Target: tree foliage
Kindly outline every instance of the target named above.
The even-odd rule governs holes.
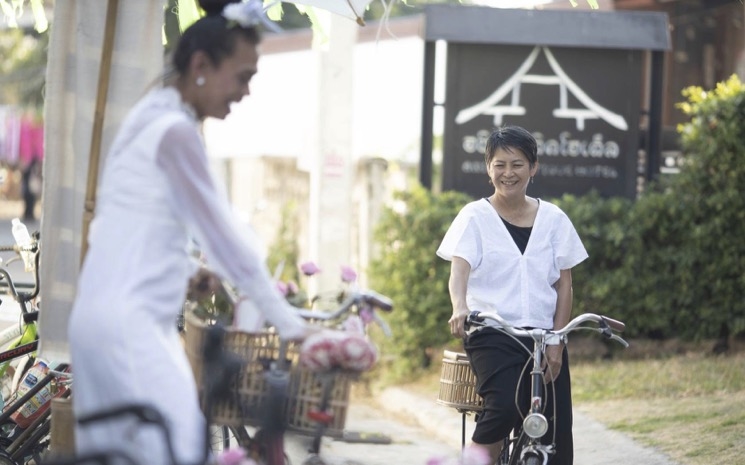
[[[297,206],[295,202],[291,201],[282,206],[279,229],[275,238],[269,249],[269,253],[267,259],[267,265],[271,272],[281,269],[281,274],[276,278],[284,282],[300,283],[300,272],[298,268],[300,251],[298,242],[299,224],[297,212]]]
[[[45,84],[47,55],[49,32],[37,33],[29,30],[17,29],[0,30],[0,54],[3,58],[0,62],[0,104],[7,104],[40,110],[43,106],[43,92]]]

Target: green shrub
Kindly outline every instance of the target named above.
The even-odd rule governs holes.
[[[679,217],[682,250],[676,251],[679,258],[676,307],[673,315],[676,328],[693,337],[715,337],[723,330],[745,335],[745,242],[741,236],[745,226],[745,198],[742,193],[745,180],[745,85],[734,75],[727,81],[718,84],[714,90],[707,92],[698,87],[687,88],[683,94],[688,101],[678,105],[690,118],[690,122],[678,126],[687,161],[680,174],[673,179],[665,193],[671,197],[670,204]]]
[[[408,373],[428,366],[432,355],[429,348],[438,347],[452,340],[447,324],[452,311],[448,290],[449,262],[437,257],[435,253],[447,229],[458,212],[471,198],[465,194],[452,192],[434,195],[420,186],[409,191],[397,193],[394,204],[384,210],[375,232],[375,242],[380,249],[377,258],[372,261],[369,270],[371,284],[373,288],[390,297],[394,303],[394,312],[385,316],[394,334],[390,340],[380,341],[396,357],[394,374]]]
[[[587,312],[601,314],[628,321],[628,314],[625,310],[627,303],[626,295],[629,288],[633,286],[634,276],[629,276],[625,269],[625,264],[628,257],[628,220],[633,203],[627,198],[602,198],[595,191],[580,197],[569,195],[551,201],[556,204],[568,215],[578,232],[589,255],[588,259],[580,264],[572,270],[574,296],[573,315]]]
[[[745,86],[734,76],[709,93],[695,86],[682,92],[688,101],[678,106],[690,117],[690,122],[679,125],[686,162],[679,173],[662,179],[650,188],[634,203],[617,199],[602,199],[593,194],[579,198],[565,197],[558,202],[575,224],[590,254],[590,259],[574,269],[575,313],[590,311],[616,316],[626,322],[629,336],[682,337],[688,339],[714,338],[732,334],[745,334],[745,242],[739,236],[745,228],[745,198],[742,194],[742,185],[745,180]]]

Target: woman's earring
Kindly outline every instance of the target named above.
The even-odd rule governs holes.
[[[204,85],[206,81],[205,77],[203,76],[198,76],[196,80],[196,85],[200,87]]]
[[[530,178],[530,182],[532,185],[534,181],[534,177],[532,175]]]

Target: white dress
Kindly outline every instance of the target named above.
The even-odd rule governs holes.
[[[74,383],[74,410],[78,416],[132,403],[150,403],[166,416],[179,462],[196,463],[204,449],[204,419],[199,407],[195,383],[177,331],[176,321],[185,297],[188,279],[195,270],[187,248],[192,239],[196,241],[213,268],[257,304],[266,318],[285,337],[297,337],[306,326],[276,290],[261,258],[245,239],[249,236],[232,216],[228,202],[209,174],[208,162],[193,110],[182,103],[180,95],[173,87],[152,90],[131,110],[113,143],[99,184],[95,217],[90,228],[89,247],[79,279],[77,295],[68,328]],[[76,428],[76,445],[79,453],[120,449],[141,454],[141,463],[156,464],[166,463],[162,437],[150,427],[126,432],[121,421]]]
[[[437,255],[447,260],[457,256],[467,261],[471,268],[468,280],[466,301],[470,310],[496,313],[514,326],[552,329],[557,297],[557,292],[553,286],[560,277],[560,271],[572,268],[587,258],[587,253],[576,231],[567,215],[555,205],[541,200],[531,233],[524,254],[519,249],[499,215],[488,201],[481,199],[465,205],[452,222],[437,251]]]

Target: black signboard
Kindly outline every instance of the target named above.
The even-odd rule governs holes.
[[[643,51],[637,50],[606,49],[548,46],[457,43],[449,42],[447,46],[447,67],[443,167],[443,189],[466,192],[475,197],[490,195],[494,190],[488,183],[484,158],[484,146],[490,131],[502,125],[519,125],[533,133],[538,142],[540,167],[534,183],[529,186],[528,194],[544,198],[559,197],[566,193],[581,195],[594,189],[604,196],[636,197]]]

